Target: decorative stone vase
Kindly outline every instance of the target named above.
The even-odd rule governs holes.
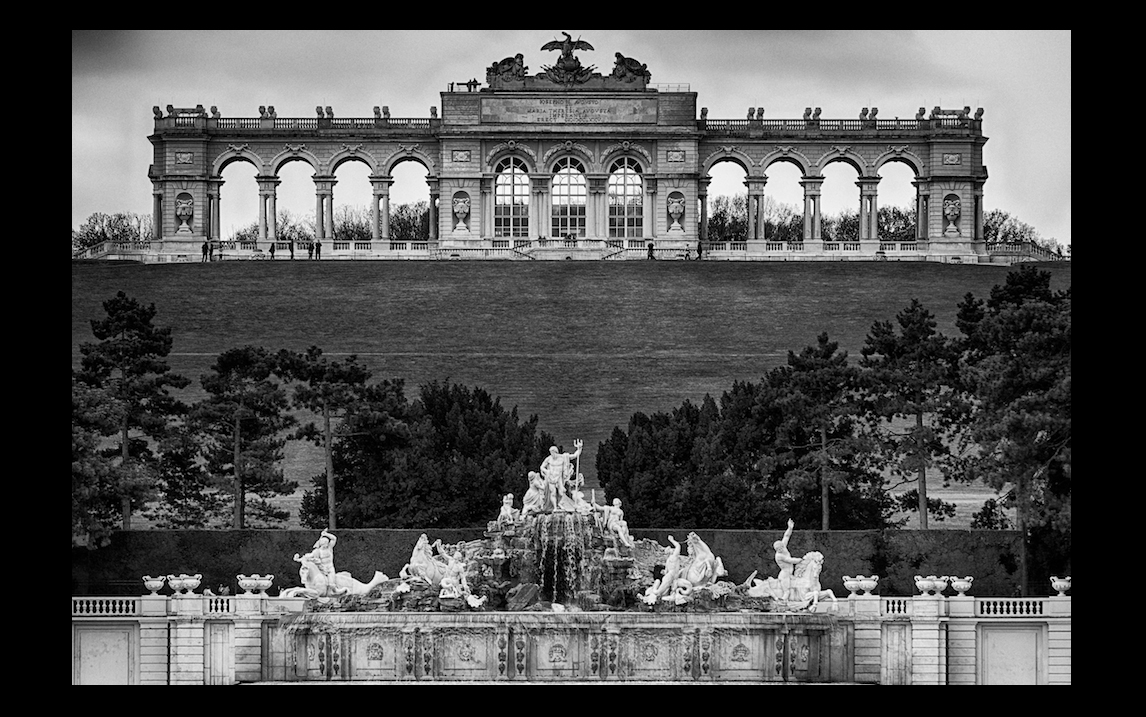
[[[1056,597],[1065,597],[1065,592],[1071,588],[1071,582],[1072,578],[1070,576],[1062,577],[1052,576],[1050,580],[1053,589],[1057,591]]]
[[[957,591],[959,597],[966,597],[965,593],[970,589],[974,578],[971,576],[967,576],[962,578],[952,577],[951,582],[951,588]]]
[[[173,575],[167,575],[168,583],[179,595],[183,596],[191,594],[200,585],[202,574],[189,575],[185,574],[181,574],[177,577]],[[179,587],[175,588],[177,582]]]
[[[844,575],[843,580],[844,587],[849,591],[849,597],[855,595],[860,588],[861,581],[859,577],[853,577]]]
[[[240,574],[236,576],[239,587],[243,590],[245,595],[253,595],[257,589],[258,590],[261,583],[261,580],[257,574],[250,576]]]
[[[684,231],[679,222],[679,221],[684,212],[684,201],[681,199],[670,199],[668,205],[668,210],[669,214],[672,219],[672,223],[668,230]]]
[[[259,595],[266,596],[266,590],[270,588],[273,582],[274,576],[272,573],[261,577],[257,574],[250,576],[255,579],[257,583],[256,587]]]
[[[468,227],[465,222],[466,218],[470,211],[469,200],[462,198],[455,198],[453,204],[453,208],[454,214],[457,219],[456,231],[468,231]]]
[[[948,576],[929,576],[933,583],[934,596],[938,597],[941,596],[944,590],[946,589],[951,578]]]
[[[918,575],[914,577],[917,588],[924,596],[933,590],[934,590],[934,575],[927,578]]]
[[[153,577],[145,575],[142,579],[146,589],[149,590],[151,595],[157,595],[159,590],[163,587],[165,578],[163,576]]]
[[[878,575],[873,574],[871,577],[857,576],[857,578],[860,582],[860,589],[864,590],[864,595],[871,596],[873,591],[876,589],[879,579],[880,579]]]

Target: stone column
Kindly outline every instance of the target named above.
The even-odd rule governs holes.
[[[493,213],[494,201],[493,190],[494,182],[493,175],[488,174],[481,177],[479,184],[480,191],[479,210],[479,237],[484,240],[492,238],[493,232]]]
[[[324,217],[326,228],[326,235],[333,241],[335,235],[333,213],[333,186],[334,182],[331,182],[331,189],[330,193],[326,194],[324,198],[325,204]]]
[[[260,243],[266,241],[266,222],[267,218],[266,195],[260,185],[258,208],[258,235]]]
[[[389,174],[369,177],[373,188],[373,220],[372,235],[373,241],[385,241],[389,239],[389,198],[390,188],[394,180]]]
[[[268,227],[268,240],[273,243],[277,240],[277,218],[276,195],[274,187],[272,186],[267,196],[269,218]]]
[[[747,218],[748,222],[747,240],[761,240],[765,239],[764,206],[764,187],[768,178],[763,176],[747,178],[745,182],[748,192]]]
[[[860,190],[859,241],[878,241],[878,215],[877,200],[878,184],[881,178],[877,176],[873,177],[862,177],[855,184]]]
[[[550,225],[549,218],[542,210],[542,206],[547,206],[545,199],[548,194],[548,184],[549,176],[545,174],[535,173],[529,174],[530,198],[528,207],[529,217],[529,238],[533,239],[538,236],[550,238]]]
[[[707,199],[708,189],[712,180],[710,176],[704,176],[699,178],[698,183],[698,194],[700,217],[699,215],[698,238],[702,241],[707,241],[708,237],[708,230]]]
[[[315,239],[319,240],[325,237],[324,227],[325,225],[323,215],[324,206],[323,195],[319,189],[317,189],[318,182],[316,180],[316,199],[315,222]]]
[[[801,178],[800,183],[804,189],[805,196],[804,209],[804,241],[820,241],[822,236],[821,208],[820,204],[822,184],[825,178],[818,176],[806,176]]]
[[[153,240],[160,241],[163,237],[163,196],[162,189],[158,184],[153,189]]]
[[[921,240],[924,236],[923,228],[926,221],[926,215],[923,190],[924,182],[918,180],[911,182],[916,191],[915,201],[916,219],[914,236],[916,240]]]
[[[439,180],[435,177],[429,177],[425,178],[430,190],[429,207],[429,234],[428,241],[437,243],[439,235],[440,209],[439,204]]]
[[[657,181],[656,177],[650,178],[646,176],[645,180],[646,194],[645,206],[643,208],[643,239],[655,239],[657,235],[657,227],[656,223],[661,215],[659,210],[657,196],[658,192]]]

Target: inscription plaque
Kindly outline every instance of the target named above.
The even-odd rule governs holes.
[[[595,124],[603,123],[655,123],[657,115],[656,101],[651,99],[566,98],[482,98],[481,119],[483,123]]]

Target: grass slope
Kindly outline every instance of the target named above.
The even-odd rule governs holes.
[[[101,304],[120,290],[157,308],[156,325],[173,327],[171,367],[194,380],[187,399],[203,396],[197,380],[222,350],[248,344],[300,350],[315,344],[331,357],[356,353],[377,378],[403,377],[412,397],[422,382],[437,379],[481,386],[526,417],[532,414],[569,450],[574,437],[586,440],[580,467],[594,486],[596,446],[635,412],[669,411],[687,399],[698,403],[707,393],[717,398],[736,380],[755,380],[825,331],[856,361],[872,322],[891,319],[915,297],[937,316],[940,331],[954,336],[956,305],[969,292],[984,299],[994,285],[1005,282],[1005,267],[944,265],[929,263],[759,262],[319,262],[285,261],[168,265],[77,263],[72,264],[72,363],[79,365],[79,344],[92,340],[89,320],[104,316]],[[288,443],[286,473],[305,487],[322,468],[321,457],[310,446]],[[1070,262],[1043,266],[1052,273],[1055,290],[1071,285]],[[986,495],[967,497],[976,510]]]

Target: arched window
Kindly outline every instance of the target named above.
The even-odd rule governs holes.
[[[573,157],[560,159],[554,168],[554,176],[552,184],[552,208],[551,237],[561,237],[571,234],[584,238],[586,222],[586,184],[583,165]]]
[[[510,157],[501,161],[496,167],[496,174],[494,195],[494,237],[528,237],[529,233],[528,219],[529,197],[529,181],[526,166],[519,158]]]
[[[640,166],[634,159],[625,157],[617,161],[611,166],[608,182],[609,222],[609,238],[638,237],[643,237],[643,200],[644,190]]]

